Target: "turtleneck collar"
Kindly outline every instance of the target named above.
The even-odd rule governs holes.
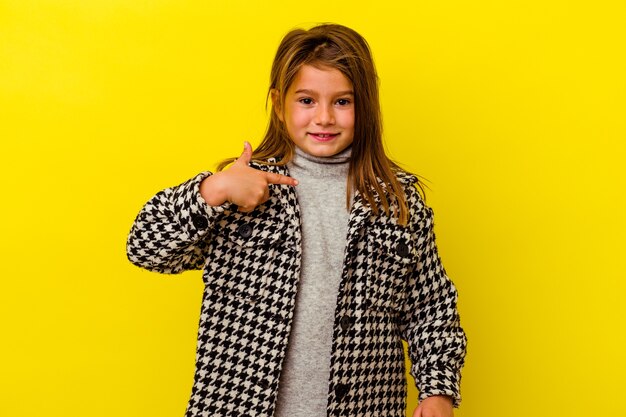
[[[310,155],[300,148],[296,146],[292,160],[287,164],[290,172],[297,172],[302,173],[316,177],[324,177],[347,176],[349,167],[349,163],[352,150],[350,146],[337,154],[328,157]]]

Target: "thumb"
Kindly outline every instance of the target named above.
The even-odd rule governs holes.
[[[245,141],[244,144],[244,149],[241,155],[237,160],[237,162],[241,162],[240,161],[246,165],[248,165],[251,160],[252,156],[252,148],[249,142]]]

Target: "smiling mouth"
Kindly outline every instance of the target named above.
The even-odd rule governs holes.
[[[320,141],[329,141],[333,139],[339,135],[339,133],[309,133],[309,135],[313,137],[315,140]]]

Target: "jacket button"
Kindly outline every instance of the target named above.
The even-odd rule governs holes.
[[[337,384],[335,388],[335,392],[337,399],[341,400],[348,392],[349,391],[349,387],[347,384],[343,384],[339,383],[341,384]]]
[[[208,227],[208,222],[205,216],[199,214],[194,216],[193,215],[192,222],[197,229],[204,229]]]
[[[252,228],[249,224],[245,223],[238,227],[238,231],[239,235],[243,238],[247,238],[251,236],[252,232]]]
[[[349,329],[352,323],[352,321],[350,317],[346,315],[344,315],[340,320],[340,325],[343,331],[344,330],[345,331]]]
[[[265,390],[269,389],[270,385],[268,381],[264,379],[265,380],[261,380],[258,385],[264,390]]]
[[[409,255],[409,249],[407,245],[403,243],[398,243],[396,247],[396,251],[399,256],[404,257],[408,257]]]

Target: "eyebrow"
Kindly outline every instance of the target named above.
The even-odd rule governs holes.
[[[295,90],[295,94],[299,94],[302,93],[310,95],[315,95],[315,93],[313,90],[305,89],[300,89],[296,91]],[[354,94],[353,90],[344,90],[346,91],[341,91],[334,94],[338,96],[341,95],[354,95]]]

